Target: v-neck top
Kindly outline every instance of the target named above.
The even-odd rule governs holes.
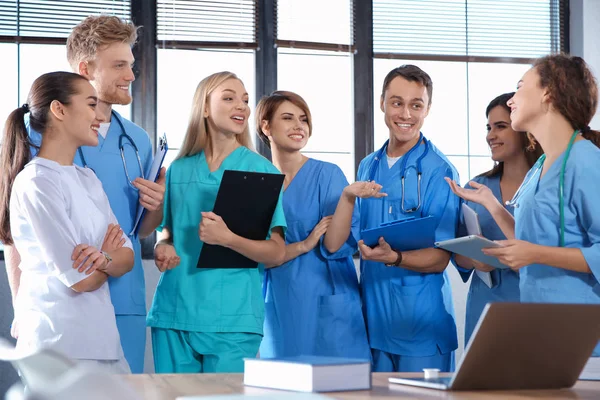
[[[17,349],[32,350],[50,346],[70,357],[79,359],[115,360],[121,358],[122,352],[107,282],[95,291],[78,293],[69,288],[89,276],[72,267],[71,254],[78,244],[88,244],[100,250],[109,224],[117,222],[100,182],[90,170],[76,166],[62,166],[53,161],[35,157],[18,175],[13,185],[10,206],[11,231],[15,245],[21,257],[19,268],[22,272],[14,311],[20,328]],[[125,234],[125,247],[133,247]]]
[[[201,332],[245,332],[262,334],[263,329],[264,307],[262,292],[263,266],[254,269],[234,268],[204,269],[196,267],[203,244],[198,235],[201,213],[213,210],[219,187],[225,170],[234,170],[269,173],[280,173],[267,159],[241,145],[228,155],[217,170],[210,172],[203,152],[175,160],[168,169],[164,208],[164,218],[159,230],[166,226],[172,234],[176,251],[181,260],[179,266],[163,273],[158,284],[147,320],[149,326],[170,329]],[[281,193],[271,222],[270,231],[277,226],[286,229]]]

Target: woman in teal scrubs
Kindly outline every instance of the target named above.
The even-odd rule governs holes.
[[[339,250],[331,252],[326,248],[327,236],[332,233],[329,224],[343,190],[351,190],[361,183],[349,186],[344,174],[337,165],[309,158],[301,153],[312,133],[311,113],[305,101],[293,92],[278,91],[260,101],[256,111],[257,132],[263,141],[271,148],[274,164],[285,175],[283,203],[287,224],[285,262],[268,269],[265,274],[265,335],[260,348],[260,357],[284,357],[306,355],[350,357],[371,359],[362,310],[356,268],[351,256],[357,251],[358,233],[358,212],[354,214],[352,230]]]
[[[232,233],[220,217],[212,212],[224,170],[238,170],[269,173],[280,173],[269,161],[248,148],[251,144],[248,126],[250,112],[247,93],[242,82],[231,72],[222,72],[211,75],[200,82],[195,94],[190,121],[181,151],[168,170],[163,222],[159,228],[161,232],[155,250],[155,260],[159,270],[164,272],[159,282],[147,320],[151,328],[156,373],[243,372],[243,358],[256,357],[263,334],[264,306],[261,287],[263,274],[263,265],[256,269],[238,268],[234,265],[225,265],[221,268],[205,269],[196,266],[203,243],[228,247],[261,264],[280,264],[285,256],[284,232],[286,224],[280,197],[272,219],[269,239],[257,241],[246,239]]]
[[[449,182],[453,191],[463,198],[483,205],[491,214],[509,240],[499,242],[504,247],[485,250],[485,253],[496,257],[503,263],[520,272],[520,284],[521,302],[532,302],[600,304],[600,201],[600,167],[600,133],[589,128],[589,124],[597,109],[598,89],[595,78],[583,59],[564,55],[553,55],[539,59],[519,82],[516,94],[509,102],[513,130],[530,132],[540,144],[545,153],[527,175],[510,204],[516,206],[514,219],[486,186],[475,183],[472,190],[460,188],[453,182]],[[600,357],[600,346],[596,346],[593,356]]]
[[[489,187],[494,195],[502,204],[511,199],[528,171],[534,164],[542,153],[538,144],[524,132],[517,132],[511,128],[510,109],[507,104],[508,100],[513,97],[514,92],[500,95],[490,102],[485,112],[488,119],[486,140],[490,148],[495,165],[491,170],[476,177],[474,181]],[[465,283],[471,277],[466,307],[465,336],[465,346],[469,341],[472,333],[486,304],[492,302],[520,301],[518,272],[508,269],[497,269],[470,258],[455,254],[452,259]],[[482,235],[490,240],[501,240],[506,238],[487,210],[479,204],[467,201],[465,203],[478,214]],[[465,236],[469,233],[462,218],[459,227],[459,236]],[[508,211],[512,212],[513,208],[508,206]]]

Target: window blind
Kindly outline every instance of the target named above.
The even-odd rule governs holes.
[[[534,58],[565,49],[564,21],[568,12],[568,1],[562,0],[373,0],[373,17],[374,53],[379,54],[443,55],[450,56]]]
[[[352,46],[354,42],[354,15],[353,2],[358,0],[277,0],[276,6],[277,14],[276,37],[280,44],[287,42],[306,42]]]
[[[214,0],[210,1],[196,0],[157,0],[157,41],[199,42],[256,43],[257,31],[257,13],[256,0]]]
[[[130,20],[130,0],[125,0],[0,0],[0,36],[26,37],[63,38],[68,37],[73,27],[86,17],[90,15],[101,14],[109,14],[116,15],[126,20]]]

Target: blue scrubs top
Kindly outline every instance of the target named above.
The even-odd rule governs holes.
[[[565,167],[564,189],[565,247],[580,248],[592,273],[580,273],[538,264],[526,266],[520,270],[521,302],[573,303],[600,304],[600,211],[600,171],[598,167],[600,160],[600,150],[589,140],[582,140],[574,143]],[[564,156],[564,152],[549,168],[544,176],[540,179],[541,169],[532,169],[524,181],[526,184],[515,212],[515,232],[518,239],[541,245],[556,247],[560,245],[560,230],[559,181]],[[600,344],[594,351],[593,356],[600,356]]]
[[[121,227],[125,233],[130,233],[133,227],[138,207],[140,207],[138,190],[130,186],[125,173],[125,166],[121,156],[119,144],[119,138],[125,131],[137,146],[143,169],[143,177],[149,170],[153,159],[151,142],[147,133],[140,127],[113,111],[110,126],[105,139],[99,134],[99,143],[96,147],[85,146],[81,148],[85,159],[85,164],[77,151],[75,156],[74,163],[83,167],[87,166],[91,168],[102,183],[105,192],[108,198],[112,209]],[[109,287],[112,301],[116,315],[146,315],[145,294],[145,284],[140,241],[137,235],[130,238],[132,242],[135,256],[135,262],[133,270],[118,278],[109,277]],[[125,161],[129,175],[132,181],[136,178],[142,176],[136,155],[128,140],[123,138]],[[41,142],[41,135],[30,128],[27,120],[30,141],[35,145],[39,146]]]
[[[359,221],[358,210],[354,211],[352,229],[347,241],[337,253],[329,253],[322,243],[310,251],[278,267],[267,270],[265,276],[265,313],[264,338],[260,348],[260,357],[285,357],[301,355],[333,356],[370,359],[370,350],[367,339],[360,297],[356,268],[351,256],[357,251]],[[305,240],[323,217],[333,215],[343,190],[348,184],[340,168],[330,163],[308,159],[298,172],[284,193],[283,203],[287,224],[286,245]]]
[[[420,273],[397,267],[387,267],[382,263],[361,260],[361,288],[366,310],[366,318],[370,344],[372,348],[398,355],[420,357],[449,353],[457,348],[457,335],[449,284],[444,273]],[[386,198],[359,200],[361,230],[377,227],[382,223],[410,216],[421,217],[433,215],[438,223],[435,235],[436,241],[455,238],[459,213],[459,199],[450,190],[443,177],[459,180],[457,170],[436,147],[429,142],[429,151],[422,161],[422,172],[421,207],[417,212],[403,213],[401,203],[402,199],[401,172],[402,158],[389,168],[385,150],[373,177],[368,175],[372,165],[377,162],[374,152],[366,157],[359,166],[358,180],[374,180],[383,186],[382,192],[388,193]],[[416,161],[425,151],[426,145],[421,142],[418,147],[409,157],[406,164],[405,195],[405,208],[414,207],[418,204],[417,194]]]
[[[465,327],[465,345],[467,344],[486,304],[493,302],[520,302],[519,281],[519,273],[509,269],[495,269],[490,272],[492,287],[488,287],[474,271],[461,268],[455,264],[464,282],[468,281],[469,277],[472,276],[467,299]],[[507,239],[486,208],[477,203],[466,201],[467,205],[471,207],[478,215],[483,236],[491,240],[502,240]],[[502,203],[502,197],[500,185],[500,175],[491,177],[479,176],[472,180],[490,188],[495,197]],[[464,221],[461,217],[458,233],[459,237],[468,235]],[[514,207],[507,207],[508,211],[512,213]]]
[[[198,230],[201,219],[201,213],[213,210],[219,187],[225,170],[236,170],[279,174],[278,170],[265,158],[241,145],[225,158],[217,170],[210,172],[203,152],[175,160],[168,169],[164,209],[164,218],[159,230],[165,227],[169,228],[180,263],[176,268],[166,271],[161,275],[147,319],[148,327],[198,332],[237,332],[263,334],[264,302],[262,297],[263,265],[253,268],[237,268],[231,267],[214,269],[196,268],[203,242],[199,238]],[[287,230],[281,194],[271,222],[269,233],[275,226]]]

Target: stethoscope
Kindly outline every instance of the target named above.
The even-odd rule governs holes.
[[[560,247],[564,247],[565,241],[565,227],[564,204],[564,180],[566,164],[568,160],[573,144],[580,131],[576,130],[573,134],[566,149],[561,168],[559,179],[559,203],[560,211]],[[529,174],[529,178],[519,187],[512,200],[506,202],[507,205],[517,208],[519,207],[519,200],[523,193],[524,188],[528,186],[530,182],[538,173],[543,167],[546,156],[544,153],[535,164]]]
[[[428,153],[430,145],[428,140],[420,133],[419,139],[413,147],[406,153],[402,156],[401,165],[401,190],[402,194],[401,201],[401,208],[404,213],[412,213],[418,211],[421,207],[421,190],[422,168],[422,160]],[[418,148],[422,141],[424,142],[425,148],[422,155],[416,160],[417,182],[417,187],[418,203],[416,207],[405,209],[405,187],[406,165],[411,154]],[[374,180],[375,174],[379,166],[380,161],[383,157],[390,141],[388,139],[380,150],[378,150],[374,158],[374,161],[371,165],[369,172],[369,179],[370,181]]]
[[[130,177],[128,173],[127,165],[125,156],[124,151],[124,147],[127,145],[131,146],[134,150],[136,155],[140,172],[140,176],[143,177],[143,170],[142,163],[140,158],[138,149],[136,145],[131,136],[126,133],[124,126],[118,115],[112,110],[111,114],[117,122],[121,130],[121,133],[118,140],[118,143],[125,173],[129,184],[133,189],[137,190],[137,188],[133,185],[133,181]],[[81,147],[77,149],[80,157],[84,168],[88,168],[95,172],[92,168],[88,166]],[[127,139],[128,143],[123,141]]]

